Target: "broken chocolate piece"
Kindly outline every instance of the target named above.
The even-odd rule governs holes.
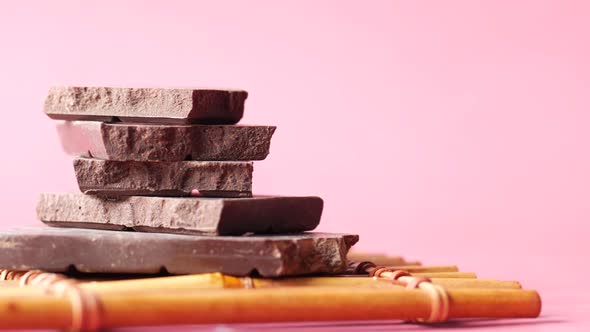
[[[272,126],[195,125],[169,125],[114,123],[105,123],[89,121],[57,121],[57,128],[63,147],[66,153],[77,156],[110,160],[163,161],[199,160],[216,161],[264,160],[269,152],[271,138],[276,128]]]
[[[137,196],[110,198],[72,193],[55,194],[45,193],[40,195],[37,212],[39,219],[52,226],[94,228],[119,230],[134,229],[139,231],[226,235],[239,235],[247,233],[289,233],[313,230],[319,224],[324,202],[318,197],[284,197],[276,196],[245,198],[210,198],[194,197],[188,198],[166,197],[151,197]]]
[[[148,233],[42,227],[31,227],[0,232],[0,243],[2,243],[2,255],[0,255],[0,269],[29,270],[36,269],[52,272],[64,272],[72,268],[84,273],[139,273],[154,274],[164,270],[172,274],[185,274],[218,272],[239,276],[258,274],[264,277],[280,277],[321,273],[336,274],[344,272],[347,266],[346,257],[348,249],[358,241],[358,235],[315,233],[305,233],[296,235],[250,236],[225,236],[221,237],[201,236],[191,236],[175,234],[152,234]]]
[[[116,161],[82,158],[76,158],[73,163],[80,190],[86,194],[115,195],[189,196],[193,190],[197,189],[202,196],[227,197],[251,197],[253,165],[251,162],[233,162],[215,161],[211,162],[197,161],[164,162]]]
[[[215,124],[235,124],[243,117],[244,103],[248,95],[246,91],[236,90],[194,89],[124,88],[102,87],[54,87],[49,90],[45,103],[45,112],[51,119],[74,120],[109,121],[114,120],[144,122],[154,122],[172,124],[188,124],[192,123]]]

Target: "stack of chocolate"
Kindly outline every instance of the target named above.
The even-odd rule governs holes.
[[[242,116],[247,93],[243,91],[200,89],[70,88],[51,88],[45,107],[46,114],[58,121],[58,131],[66,152],[75,156],[74,166],[81,193],[42,194],[37,207],[38,216],[47,225],[0,232],[0,288],[0,328],[49,328],[85,331],[132,326],[189,324],[400,319],[434,324],[457,318],[503,318],[538,317],[542,300],[536,291],[522,289],[520,282],[477,278],[473,272],[460,272],[457,266],[426,266],[397,257],[356,254],[346,255],[359,236],[308,232],[319,224],[324,202],[318,197],[252,196],[253,161],[266,159],[275,126],[236,126]],[[159,278],[135,278],[129,274],[194,274]],[[267,278],[308,274],[335,274],[339,275],[286,278]],[[81,273],[114,273],[126,275],[92,275],[90,283]],[[49,272],[70,272],[68,276]]]
[[[265,159],[269,152],[271,138],[275,130],[274,126],[246,126],[236,125],[242,117],[247,91],[230,90],[80,87],[51,88],[45,103],[45,113],[57,122],[58,132],[65,151],[74,156],[74,167],[81,193],[42,193],[37,208],[38,218],[49,226],[1,233],[0,240],[14,242],[0,257],[0,267],[23,270],[36,269],[61,272],[71,269],[83,272],[102,273],[156,273],[163,270],[173,274],[216,272],[238,275],[258,274],[269,277],[321,273],[340,273],[346,271],[346,252],[358,239],[357,235],[307,233],[319,224],[324,201],[318,197],[252,196],[253,161]]]

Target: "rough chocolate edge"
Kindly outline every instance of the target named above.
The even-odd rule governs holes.
[[[257,197],[246,199],[184,198],[144,197],[132,196],[112,198],[71,193],[62,194],[44,193],[39,196],[37,207],[38,218],[50,226],[65,226],[102,229],[101,224],[128,230],[190,234],[231,235],[240,235],[248,233],[263,234],[276,234],[293,233],[314,230],[321,220],[323,202],[321,198],[312,196],[286,197]]]
[[[27,229],[0,232],[0,241],[4,253],[0,257],[0,267],[9,269],[22,270],[39,269],[52,272],[63,272],[73,268],[84,273],[140,273],[155,274],[164,270],[172,274],[203,273],[218,272],[235,275],[259,274],[264,277],[274,277],[324,273],[335,274],[344,272],[346,268],[346,255],[349,249],[348,243],[356,242],[359,236],[336,234],[308,233],[296,236],[253,237],[202,237],[197,241],[192,237],[182,235],[103,231],[97,230],[53,229],[48,227],[43,231]],[[95,257],[82,264],[81,257]],[[72,248],[86,248],[83,250],[72,250]]]
[[[60,120],[111,121],[136,122],[172,124],[235,124],[242,118],[245,100],[248,95],[246,91],[238,90],[204,89],[173,89],[139,88],[99,87],[73,87],[51,87],[45,101],[44,112],[52,119]],[[153,110],[156,106],[151,104],[166,103],[170,104],[169,98],[174,99],[173,105],[165,105],[169,108],[160,109],[161,114],[137,114],[141,109],[130,108],[129,104],[134,105],[135,101],[150,100],[144,96],[154,91],[166,96],[161,99],[151,99],[150,106]],[[124,99],[109,99],[106,105],[111,106],[110,110],[89,111],[97,108],[98,100],[104,97],[123,92],[130,95]],[[68,97],[74,98],[68,106],[59,100]],[[68,110],[67,108],[85,109],[85,111]],[[99,95],[98,99],[92,98],[95,94]],[[187,97],[191,105],[186,105]],[[108,104],[118,104],[113,106]],[[187,106],[191,108],[183,109]]]
[[[80,191],[86,194],[93,194],[111,196],[190,196],[194,189],[198,189],[201,196],[218,197],[252,197],[253,162],[236,162],[214,161],[210,162],[196,161],[171,162],[137,161],[118,161],[83,158],[76,158],[73,163]]]

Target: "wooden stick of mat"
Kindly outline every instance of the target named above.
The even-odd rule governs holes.
[[[306,277],[275,279],[251,278],[239,278],[216,273],[208,274],[166,277],[131,280],[81,283],[80,288],[96,291],[100,293],[107,292],[120,292],[153,289],[163,290],[168,289],[224,288],[239,288],[302,287],[318,286],[331,287],[337,286],[344,287],[364,287],[385,288],[404,285],[403,281],[395,283],[385,279],[374,280],[370,278],[362,277]],[[442,278],[431,278],[433,284],[449,288],[497,288],[518,289],[522,286],[516,281],[502,281],[490,279],[464,279]]]
[[[397,287],[406,285],[402,281],[396,282],[381,278],[377,279],[362,277],[306,277],[275,279],[233,277],[217,273],[177,276],[108,281],[79,281],[78,285],[81,289],[95,292],[100,296],[108,293],[123,294],[127,292],[177,290],[215,289],[234,288],[262,288],[295,287],[351,287],[388,288]],[[521,289],[521,284],[515,281],[502,281],[491,279],[465,279],[443,278],[433,278],[431,283],[448,288],[487,288],[510,289]],[[36,294],[40,292],[36,287],[21,288],[23,296],[29,293]],[[11,287],[19,287],[18,282],[13,282]]]
[[[419,276],[433,278],[446,278],[467,279],[473,279],[478,278],[476,274],[472,272],[428,272],[422,273],[416,272],[414,273],[409,273],[413,276]]]
[[[210,288],[245,288],[250,287],[257,288],[280,287],[331,286],[368,287],[390,287],[397,284],[385,279],[374,280],[369,278],[358,276],[349,277],[341,276],[304,277],[275,279],[259,278],[243,278],[224,275],[220,273],[203,274],[120,280],[96,281],[77,280],[81,288],[101,292],[120,292],[150,289],[187,289]],[[465,288],[510,288],[517,289],[522,287],[517,281],[503,281],[491,279],[447,278],[437,278],[435,273],[426,273],[418,276],[429,277],[433,284],[440,285],[444,287]],[[18,281],[3,281],[0,285],[7,284],[18,288]],[[403,285],[402,281],[396,285]]]
[[[429,317],[432,309],[431,296],[426,292],[418,289],[392,288],[357,288],[352,293],[350,287],[306,287],[302,288],[235,289],[229,290],[201,289],[193,291],[181,290],[167,290],[163,292],[142,292],[123,294],[104,294],[100,300],[100,326],[106,328],[129,326],[141,326],[183,324],[236,323],[349,320],[388,320],[397,319],[406,320]],[[485,318],[505,318],[536,317],[540,314],[541,302],[538,292],[527,290],[503,289],[448,289],[449,302],[448,318],[480,317]],[[59,329],[68,328],[73,320],[71,302],[66,298],[43,294],[23,296],[10,292],[1,292],[0,297],[0,328],[50,328]]]
[[[134,292],[146,290],[156,290],[161,291],[169,289],[175,290],[184,289],[188,290],[203,289],[250,288],[308,287],[349,287],[353,290],[359,287],[376,288],[392,288],[406,285],[401,281],[395,282],[381,278],[377,280],[369,278],[345,277],[292,278],[279,280],[271,279],[259,279],[237,278],[227,276],[213,277],[208,280],[192,276],[152,278],[147,279],[112,281],[87,282],[79,283],[81,289],[96,292],[97,294]],[[447,288],[483,288],[516,289],[523,288],[518,281],[506,281],[490,279],[465,279],[440,278],[431,280],[432,283]],[[35,288],[27,287],[26,290],[35,290]],[[11,287],[20,287],[16,284]]]
[[[345,277],[319,277],[317,278],[304,278],[304,280],[292,279],[286,279],[277,281],[270,279],[254,279],[255,288],[268,287],[289,287],[293,286],[297,287],[306,286],[337,286],[360,287],[385,288],[392,287],[392,285],[402,286],[406,284],[401,281],[396,283],[384,278],[373,279],[371,278]],[[521,289],[522,287],[518,281],[506,281],[491,279],[472,279],[450,278],[429,278],[433,284],[447,288],[486,288],[509,289]]]
[[[386,265],[387,268],[394,270],[403,270],[412,273],[430,273],[435,272],[433,273],[448,272],[459,272],[458,267],[453,265],[445,266],[432,266],[412,265],[408,265],[392,266]]]
[[[368,253],[356,252],[354,250],[348,253],[347,258],[350,261],[356,262],[369,261],[373,262],[378,265],[388,265],[392,266],[411,265],[422,265],[419,261],[406,261],[403,257],[399,256],[390,256],[385,254],[377,253]]]
[[[476,274],[472,272],[459,272],[458,267],[453,265],[449,266],[431,266],[411,265],[389,266],[378,266],[370,261],[353,262],[349,260],[349,266],[347,270],[348,274],[356,275],[363,274],[371,274],[371,272],[377,268],[386,268],[390,271],[401,270],[408,272],[413,276],[417,276],[433,278],[477,278]]]

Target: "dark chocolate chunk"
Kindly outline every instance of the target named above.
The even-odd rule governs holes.
[[[116,161],[81,158],[75,158],[74,163],[75,172],[80,190],[86,194],[119,195],[189,196],[196,189],[202,196],[225,197],[251,197],[253,166],[251,162],[235,162],[215,161],[209,162],[197,161],[164,162],[148,161],[144,162],[136,161]]]
[[[53,87],[49,91],[45,104],[45,112],[51,119],[74,120],[109,121],[113,120],[178,124],[200,123],[207,124],[235,124],[243,117],[244,103],[248,95],[246,91],[236,90],[194,89],[124,88],[102,87]]]
[[[57,128],[64,150],[70,155],[110,160],[165,161],[200,160],[217,161],[264,160],[269,152],[271,138],[276,128],[272,126],[197,125],[169,125],[114,123],[105,123],[89,121],[58,121]]]
[[[92,228],[121,230],[128,229],[151,232],[165,232],[222,235],[240,235],[246,233],[289,233],[313,230],[319,224],[324,203],[320,197],[273,197],[233,198],[201,198],[153,197],[135,196],[110,198],[72,193],[56,194],[47,193],[41,194],[37,207],[38,218],[49,225],[56,226]]]
[[[336,274],[344,272],[347,266],[346,257],[348,249],[358,241],[358,235],[352,235],[317,233],[307,233],[295,235],[251,236],[225,236],[219,237],[108,231],[100,230],[35,227],[0,232],[0,242],[2,246],[2,255],[0,255],[0,268],[19,270],[37,269],[52,272],[63,272],[73,267],[78,271],[86,273],[157,273],[164,270],[172,274],[206,273],[219,272],[232,275],[243,276],[257,273],[264,277],[280,277],[321,273]]]

